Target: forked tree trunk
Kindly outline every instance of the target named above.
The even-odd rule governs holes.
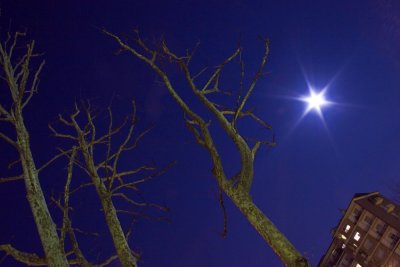
[[[17,139],[17,146],[23,170],[25,184],[27,195],[27,199],[31,208],[36,225],[45,254],[46,259],[48,266],[55,267],[65,267],[69,266],[63,250],[56,230],[56,226],[52,219],[49,211],[39,182],[38,173],[33,158],[30,147],[29,135],[23,121],[22,112],[16,108],[15,120],[15,124]]]

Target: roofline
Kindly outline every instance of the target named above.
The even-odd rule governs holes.
[[[380,192],[378,191],[374,191],[376,192],[366,193],[358,193],[354,194],[352,201],[361,200],[359,199],[367,198],[373,195],[380,195]]]

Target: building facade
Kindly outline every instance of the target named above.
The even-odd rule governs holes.
[[[364,194],[356,194],[349,205],[338,225],[333,232],[333,240],[327,252],[322,258],[318,266],[323,267],[368,267],[382,266],[389,267],[400,267],[400,206],[394,202],[383,196],[378,192]]]

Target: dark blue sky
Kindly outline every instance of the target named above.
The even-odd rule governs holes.
[[[58,141],[50,138],[47,123],[55,120],[57,114],[70,111],[75,100],[89,99],[100,108],[108,104],[113,95],[115,113],[121,116],[129,110],[129,99],[135,98],[138,104],[140,128],[144,129],[154,123],[156,127],[139,148],[132,161],[136,163],[153,160],[160,166],[177,159],[175,167],[166,174],[152,181],[143,188],[147,198],[170,206],[170,223],[140,221],[136,224],[132,242],[142,254],[141,267],[164,266],[281,266],[277,258],[228,200],[228,235],[225,240],[220,237],[223,220],[217,197],[217,188],[210,171],[211,167],[206,152],[196,145],[184,125],[181,112],[147,66],[127,54],[116,56],[117,45],[98,30],[103,27],[127,37],[137,27],[148,41],[156,41],[163,35],[172,49],[182,53],[200,41],[199,51],[194,60],[194,67],[216,65],[234,50],[240,35],[247,73],[252,74],[257,68],[263,49],[259,36],[267,37],[271,40],[269,61],[266,68],[269,74],[259,82],[249,104],[257,114],[271,124],[278,144],[275,148],[261,149],[256,160],[254,188],[252,192],[255,202],[304,255],[315,265],[330,243],[330,231],[341,217],[339,209],[346,207],[354,193],[376,191],[393,197],[392,185],[400,179],[400,74],[400,4],[394,1],[238,1],[90,1],[29,1],[0,1],[2,37],[9,30],[28,29],[29,39],[36,39],[38,51],[44,52],[46,66],[41,78],[40,92],[31,103],[26,118],[32,138],[32,148],[38,163],[42,163],[53,155]],[[22,249],[40,252],[38,241],[21,183],[0,185],[0,243],[10,242]],[[317,90],[329,85],[326,97],[337,104],[323,108],[325,125],[315,112],[311,112],[300,121],[306,104],[292,99],[308,94],[307,80]],[[65,179],[65,171],[61,164],[45,172],[41,181],[48,197]],[[77,211],[74,220],[86,230],[106,231],[100,217],[89,216]],[[230,144],[218,135],[225,162],[232,165],[232,174],[238,162]],[[83,236],[85,247],[105,254],[113,247]],[[83,210],[98,205],[89,189],[76,203]],[[238,73],[232,69],[225,76],[226,87],[238,85]],[[13,154],[1,142],[1,172]],[[179,91],[190,101],[189,89],[178,82]],[[258,137],[264,134],[261,129],[251,128]],[[14,266],[13,261],[6,261],[4,266]],[[99,240],[109,242],[106,237]]]

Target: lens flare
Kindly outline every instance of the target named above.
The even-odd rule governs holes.
[[[325,91],[323,90],[317,93],[312,89],[310,89],[310,95],[300,99],[303,101],[307,103],[308,105],[307,110],[306,108],[306,113],[310,112],[312,110],[316,110],[320,115],[322,106],[329,104],[329,101],[326,100],[324,95],[325,93]]]

